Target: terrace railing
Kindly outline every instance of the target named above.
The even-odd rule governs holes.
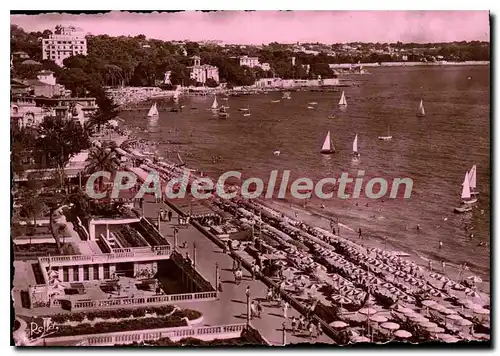
[[[208,326],[171,328],[151,329],[123,332],[84,335],[76,335],[57,337],[49,337],[45,339],[45,344],[48,345],[65,343],[69,343],[75,341],[86,341],[85,345],[92,346],[112,346],[118,344],[130,344],[134,342],[150,341],[168,337],[172,341],[178,341],[184,338],[190,337],[200,339],[206,341],[210,341],[216,339],[228,339],[240,337],[242,332],[246,328],[246,324],[233,324],[231,325]]]
[[[210,292],[191,293],[167,295],[153,296],[149,296],[133,298],[114,299],[75,301],[71,301],[71,310],[74,311],[82,309],[107,308],[117,308],[133,306],[147,306],[171,304],[182,302],[192,302],[216,300],[217,298],[217,291],[212,291]]]
[[[139,249],[141,250],[132,249],[132,252],[120,252],[103,254],[89,255],[75,255],[46,257],[40,257],[39,262],[42,268],[47,267],[68,266],[88,264],[111,263],[142,261],[150,261],[162,259],[169,259],[171,250],[169,246],[157,246],[154,248],[148,248],[147,250]]]

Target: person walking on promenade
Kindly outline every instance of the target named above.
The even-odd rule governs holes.
[[[221,292],[223,291],[222,286],[221,277],[219,272],[218,277],[218,291]]]
[[[297,326],[297,319],[293,315],[291,322],[292,331],[292,335],[295,334]]]
[[[267,302],[271,302],[273,298],[273,292],[271,288],[268,288],[267,292],[266,299]]]
[[[178,229],[176,228],[173,229],[174,236],[174,240],[177,241],[178,235]]]
[[[233,272],[236,271],[238,266],[237,267],[237,262],[234,258],[233,260],[232,267]]]
[[[445,261],[442,261],[442,271],[445,272],[445,269],[446,265]]]
[[[298,324],[297,326],[299,331],[304,329],[305,325],[305,320],[303,316],[304,315],[300,315],[299,317]]]
[[[254,280],[255,278],[255,262],[253,261],[251,265],[251,279]]]
[[[428,265],[430,271],[432,272],[433,270],[432,263],[433,262],[429,260]]]
[[[318,319],[316,326],[316,338],[320,337],[322,334],[323,333],[322,330],[320,321]]]
[[[238,286],[241,282],[243,274],[241,268],[238,268],[235,273],[235,281]]]
[[[261,318],[262,309],[263,309],[260,301],[258,301],[257,304],[256,309],[257,307],[257,317],[260,318]]]
[[[358,230],[358,235],[359,239],[362,239],[362,231],[360,227]]]
[[[288,302],[286,300],[283,306],[283,316],[286,320],[287,318],[287,313],[289,306]]]
[[[441,250],[443,247],[443,243],[440,239],[439,244],[439,249]]]
[[[172,216],[172,211],[170,210],[168,210],[167,217],[168,217],[168,221],[171,222]]]
[[[254,315],[255,317],[257,313],[256,308],[255,302],[252,300],[250,304],[250,319],[253,319]]]
[[[416,226],[417,231],[421,231],[421,228],[419,224],[417,224],[417,228]]]
[[[313,335],[314,327],[313,322],[311,321],[309,321],[307,327],[308,333],[309,333],[308,337],[311,339]]]

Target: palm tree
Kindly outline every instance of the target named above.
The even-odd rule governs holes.
[[[94,147],[90,149],[85,170],[85,174],[90,175],[94,173],[103,171],[105,172],[109,172],[113,175],[118,170],[120,162],[112,146],[108,145],[109,146],[98,147]],[[99,177],[99,188],[102,189],[103,183],[103,177]]]
[[[32,230],[29,234],[29,241],[30,247],[32,242],[32,237],[35,233],[37,224],[37,217],[43,214],[43,213],[47,208],[46,206],[39,196],[37,191],[30,189],[24,192],[22,200],[22,207],[24,211],[28,217],[32,218],[33,222]]]

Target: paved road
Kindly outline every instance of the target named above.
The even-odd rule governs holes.
[[[196,269],[214,285],[216,269],[215,262],[219,264],[223,291],[219,295],[219,301],[188,303],[181,303],[178,307],[195,309],[203,313],[204,318],[202,324],[207,325],[213,325],[241,323],[246,321],[247,313],[245,289],[250,286],[252,299],[262,299],[263,312],[260,319],[255,317],[250,324],[257,329],[271,345],[282,345],[283,340],[282,323],[286,321],[287,330],[292,328],[290,320],[292,316],[299,317],[300,313],[293,308],[289,308],[286,320],[283,316],[283,310],[275,305],[271,305],[264,300],[268,288],[262,281],[252,280],[249,272],[244,269],[244,278],[240,285],[235,285],[233,274],[231,270],[233,262],[232,257],[223,253],[221,249],[194,227],[190,225],[188,229],[179,229],[178,244],[187,241],[189,248],[178,250],[184,255],[187,251],[193,259],[193,243],[196,243]],[[331,339],[324,334],[317,339],[310,339],[305,335],[292,335],[290,329],[286,336],[286,343],[316,342],[333,343]],[[160,228],[161,232],[173,246],[173,225],[177,223],[177,216],[174,212],[172,223],[162,222]],[[144,213],[146,217],[157,217],[158,211],[163,205],[150,202],[144,204]]]

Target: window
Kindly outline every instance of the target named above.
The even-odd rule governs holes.
[[[86,264],[83,268],[83,275],[84,273],[83,278],[86,281],[90,280],[89,279],[89,266],[87,265]]]
[[[67,267],[63,267],[63,282],[69,282],[69,268]]]
[[[104,278],[102,279],[110,279],[110,266],[108,265],[104,265]]]
[[[93,278],[91,279],[95,280],[99,280],[99,265],[93,265]]]
[[[73,267],[73,271],[74,281],[79,281],[79,267],[77,266],[75,267]]]

